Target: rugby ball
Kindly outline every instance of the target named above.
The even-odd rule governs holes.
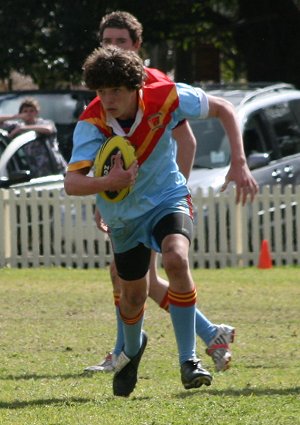
[[[94,173],[96,177],[104,176],[108,174],[113,166],[114,160],[115,155],[119,152],[121,153],[121,157],[123,164],[123,169],[128,169],[132,164],[136,158],[135,150],[128,140],[120,136],[114,136],[106,140],[106,141],[99,150],[96,156],[94,164]],[[118,202],[122,200],[129,194],[131,188],[130,186],[119,191],[107,191],[99,192],[99,195],[107,201],[114,202]]]

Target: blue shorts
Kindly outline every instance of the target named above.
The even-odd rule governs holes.
[[[115,264],[119,275],[123,280],[128,281],[138,280],[145,276],[149,268],[151,253],[151,249],[160,252],[162,242],[166,236],[173,234],[182,234],[191,242],[193,230],[193,226],[191,202],[190,195],[172,204],[172,208],[164,206],[157,209],[158,213],[154,215],[153,214],[147,215],[147,223],[144,215],[142,220],[138,220],[133,224],[122,229],[122,234],[119,228],[112,233],[120,236],[125,239],[122,241],[122,246],[128,248],[124,251],[120,252],[114,251]],[[129,242],[135,244],[132,248],[129,244]],[[117,240],[118,246],[120,246],[119,240]]]
[[[163,203],[146,214],[134,220],[126,222],[126,225],[121,228],[114,228],[110,229],[110,236],[114,253],[121,253],[126,252],[136,247],[141,244],[150,249],[152,249],[157,252],[161,252],[160,246],[153,234],[156,224],[164,217],[171,214],[177,213],[186,214],[193,221],[193,210],[191,196],[187,195],[186,197],[178,199],[179,198],[169,199],[167,203]],[[168,233],[179,233],[177,231],[170,229]],[[180,233],[184,233],[184,229]]]

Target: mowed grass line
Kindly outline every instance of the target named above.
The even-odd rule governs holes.
[[[198,304],[206,315],[215,323],[226,323],[236,326],[236,342],[232,345],[234,358],[232,368],[224,373],[214,373],[212,361],[205,353],[204,343],[198,338],[198,353],[206,367],[215,375],[212,386],[188,391],[181,386],[175,339],[169,315],[148,300],[144,327],[149,337],[149,342],[140,366],[138,386],[129,398],[117,398],[112,395],[112,374],[83,375],[82,371],[86,365],[97,363],[113,345],[115,338],[115,325],[112,289],[107,270],[25,269],[17,270],[1,269],[0,278],[0,355],[0,424],[91,425],[186,425],[190,424],[245,425],[292,425],[300,424],[300,268],[286,268],[260,270],[256,268],[211,270],[194,270],[193,274],[198,290]]]

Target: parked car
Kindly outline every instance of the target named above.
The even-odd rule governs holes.
[[[52,197],[53,191],[60,190],[64,196],[63,182],[66,169],[66,162],[59,150],[57,142],[53,137],[39,134],[33,131],[29,131],[18,136],[11,140],[7,137],[7,132],[0,129],[0,189],[4,189],[13,191],[20,197],[20,189],[25,189],[26,196],[30,196],[32,189],[36,190],[39,196],[43,190],[48,190]],[[34,243],[32,226],[37,225],[39,234],[38,242],[42,247],[44,228],[48,226],[52,233],[52,219],[53,213],[50,205],[48,214],[44,215],[45,210],[40,205],[35,215],[32,210],[30,203],[25,206],[21,201],[16,207],[15,211],[11,212],[16,219],[16,225],[14,228],[14,234],[16,238],[17,252],[21,254],[22,238],[26,231],[27,250],[31,250]],[[21,209],[25,207],[26,215],[26,220],[22,219]]]
[[[25,97],[34,97],[39,103],[41,108],[40,113],[41,117],[54,121],[58,132],[57,137],[60,150],[67,162],[70,158],[72,147],[72,136],[78,117],[85,107],[95,96],[95,92],[88,90],[54,90],[50,91],[34,90],[26,90],[22,91],[11,91],[0,94],[0,115],[15,114],[18,110],[20,104]]]
[[[207,93],[225,98],[233,103],[237,111],[244,139],[244,143],[248,164],[260,186],[279,184],[300,184],[300,91],[290,84],[279,83],[256,88],[250,85],[244,88],[232,87],[206,88]],[[27,90],[6,92],[0,95],[0,114],[6,114],[15,113],[24,97],[31,96],[36,98],[40,104],[42,117],[53,120],[57,126],[59,147],[64,157],[68,161],[70,157],[72,148],[72,134],[78,117],[88,103],[95,97],[95,92],[88,90],[59,90],[51,91]],[[193,170],[190,177],[189,185],[193,193],[200,186],[204,191],[209,187],[219,190],[227,171],[230,161],[230,153],[228,141],[221,123],[216,119],[190,121],[197,140],[197,150]]]
[[[276,185],[284,186],[300,184],[300,90],[289,84],[280,83],[261,87],[232,88],[224,87],[205,90],[207,93],[228,99],[235,106],[243,138],[246,156],[249,167],[261,190],[266,185],[272,187]],[[230,149],[228,139],[219,120],[214,119],[194,120],[190,123],[197,140],[197,149],[192,172],[188,182],[192,193],[195,194],[200,187],[205,195],[211,187],[217,194],[223,183],[230,164]],[[287,219],[286,214],[286,206],[282,203],[278,212],[275,206],[265,211],[262,204],[258,212],[260,227],[260,240],[264,237],[264,220],[268,220],[271,234],[270,247],[274,248],[276,228],[275,218],[280,216],[280,223],[282,234],[286,234]],[[227,220],[225,228],[221,229],[216,215],[212,223],[208,223],[207,212],[204,206],[205,245],[208,252],[208,244],[209,228],[214,228],[216,246],[219,250],[220,231],[226,231],[230,240],[230,224]],[[295,227],[295,217],[298,206],[294,203],[291,207],[292,213],[293,243],[296,248],[297,234]],[[257,249],[249,239],[249,245],[253,250]],[[251,218],[248,226],[251,228]]]
[[[18,136],[11,140],[7,137],[7,132],[4,130],[0,130],[0,188],[19,187],[27,187],[36,186],[58,182],[62,182],[66,171],[66,162],[60,151],[56,140],[51,137],[39,134],[33,131],[29,131]]]
[[[64,189],[64,180],[67,164],[59,149],[56,139],[30,131],[22,134],[10,140],[6,131],[0,129],[0,189],[13,191],[19,200],[15,203],[15,209],[10,212],[14,222],[13,235],[16,247],[16,254],[21,256],[34,251],[43,256],[46,241],[50,254],[54,253],[56,249],[60,249],[61,254],[66,252],[67,239],[74,253],[78,248],[75,239],[70,240],[67,229],[74,231],[72,236],[76,235],[78,220],[81,224],[82,244],[81,251],[85,252],[88,244],[94,244],[95,252],[99,251],[100,242],[104,235],[95,227],[95,236],[93,240],[88,240],[86,233],[87,224],[93,219],[94,209],[93,204],[88,211],[85,206],[80,207],[70,206],[65,203],[66,195]],[[44,194],[51,198],[56,197],[56,206],[51,202],[45,202],[43,198]],[[33,196],[34,202],[26,201]]]
[[[245,148],[248,164],[260,187],[267,185],[275,185],[300,184],[300,91],[287,84],[278,84],[260,88],[234,89],[224,88],[205,91],[211,94],[223,96],[235,105],[244,139]],[[230,163],[230,153],[229,144],[223,128],[219,121],[214,119],[191,121],[191,125],[197,139],[197,151],[192,172],[188,183],[193,195],[201,187],[205,194],[210,186],[217,192],[223,183]],[[38,184],[39,179],[48,179],[48,184],[53,184],[53,175],[40,177],[30,177],[30,164],[23,165],[24,156],[21,148],[31,141],[36,136],[34,132],[29,132],[15,138],[10,147],[0,141],[0,175],[1,187],[31,187]],[[266,211],[261,210],[258,215],[263,219],[264,215],[270,214],[270,222],[274,230],[276,210]],[[214,233],[217,239],[220,232],[224,230],[218,222],[216,213],[213,217]],[[68,218],[74,219],[73,211],[66,213],[62,208],[61,215],[62,222]],[[204,238],[208,247],[208,235],[211,224],[205,222]],[[59,188],[63,188],[63,172],[58,172],[57,176]],[[20,154],[15,156],[10,150],[19,143]],[[285,210],[283,205],[281,209],[281,225],[285,225]],[[83,211],[82,215],[84,223],[90,215]],[[230,233],[230,223],[226,223],[226,232]],[[254,250],[258,248],[249,240],[249,244]],[[294,205],[292,210],[296,213],[298,206]],[[295,245],[298,234],[294,231]],[[215,248],[220,248],[218,239]],[[0,113],[4,113],[1,109],[1,97],[0,100]],[[285,228],[283,227],[282,233],[285,234]],[[6,165],[9,161],[11,168]],[[48,115],[47,118],[54,118]]]
[[[258,88],[229,88],[224,87],[205,91],[209,94],[225,98],[235,106],[238,116],[240,127],[243,135],[244,147],[249,167],[260,187],[267,185],[273,186],[278,184],[283,186],[289,184],[295,185],[300,184],[300,90],[296,90],[293,85],[281,83]],[[209,119],[207,120],[192,120],[190,123],[197,140],[197,150],[192,172],[189,181],[189,185],[193,194],[200,187],[205,191],[210,187],[217,191],[221,187],[230,164],[230,150],[228,140],[224,130],[218,119]]]

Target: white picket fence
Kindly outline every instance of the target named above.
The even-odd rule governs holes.
[[[22,190],[17,194],[10,190],[0,190],[0,216],[2,220],[0,236],[0,267],[22,268],[26,267],[57,266],[77,268],[106,267],[112,259],[111,247],[107,236],[96,228],[94,220],[94,197],[67,197],[60,190],[50,191],[28,191]],[[190,262],[192,268],[215,268],[257,266],[262,239],[267,240],[274,265],[300,265],[300,186],[280,188],[276,187],[272,190],[266,185],[252,204],[248,202],[246,206],[236,205],[234,189],[228,193],[215,195],[212,191],[205,197],[200,190],[193,198],[196,214],[194,239],[190,252]]]

